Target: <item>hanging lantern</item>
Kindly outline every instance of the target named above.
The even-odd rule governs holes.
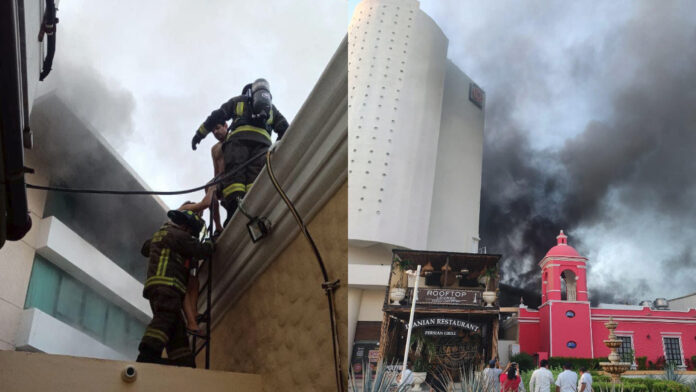
[[[426,265],[421,269],[421,276],[429,276],[433,273],[434,269],[434,268],[429,260]]]

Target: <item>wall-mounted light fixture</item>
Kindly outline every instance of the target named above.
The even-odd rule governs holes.
[[[255,243],[268,235],[271,231],[272,226],[270,221],[265,217],[252,216],[247,212],[243,206],[241,198],[237,197],[238,204],[238,208],[242,214],[246,216],[250,220],[247,224],[247,229],[252,240]]]

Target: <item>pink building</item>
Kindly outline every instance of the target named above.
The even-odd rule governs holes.
[[[672,311],[662,306],[602,305],[594,309],[590,305],[586,281],[587,259],[566,243],[567,239],[562,230],[557,237],[557,243],[540,262],[542,281],[541,306],[536,310],[520,306],[518,317],[518,337],[521,351],[544,358],[549,357],[571,357],[592,358],[608,356],[609,350],[602,341],[609,335],[604,323],[611,317],[619,323],[616,333],[624,342],[618,353],[627,356],[632,350],[636,357],[646,356],[647,360],[655,362],[661,356],[682,366],[686,365],[685,360],[696,354],[696,310]]]

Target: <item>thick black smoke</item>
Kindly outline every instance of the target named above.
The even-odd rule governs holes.
[[[130,92],[105,80],[97,71],[89,68],[77,68],[63,64],[59,72],[52,74],[52,84],[41,87],[49,90],[34,103],[30,125],[35,135],[35,149],[28,153],[37,160],[37,174],[48,181],[48,185],[71,188],[143,190],[143,186],[134,174],[130,173],[109,142],[122,146],[132,137],[135,102]],[[140,254],[140,246],[166,219],[165,210],[152,196],[134,195],[104,195],[48,192],[43,217],[54,216],[85,240],[138,280],[144,280],[146,261]]]
[[[660,290],[664,284],[681,285],[685,295],[694,289],[684,277],[696,274],[696,260],[692,245],[696,206],[696,15],[694,5],[687,2],[649,2],[628,11],[632,16],[618,21],[602,36],[557,50],[555,54],[566,58],[571,67],[566,81],[568,99],[575,94],[587,94],[603,112],[587,118],[583,129],[558,148],[540,150],[534,147],[529,132],[518,119],[517,104],[534,97],[543,101],[557,87],[543,77],[550,66],[536,51],[545,44],[543,35],[515,36],[515,27],[510,27],[511,36],[491,50],[500,57],[483,56],[482,60],[491,70],[483,71],[487,93],[487,105],[480,228],[483,241],[489,252],[504,254],[504,281],[519,287],[540,290],[538,263],[554,242],[560,228],[571,236],[571,244],[586,256],[592,252],[583,233],[615,233],[618,227],[632,227],[635,233],[634,247],[645,247],[645,258],[638,260],[590,260],[590,268],[609,261],[616,274],[589,282],[593,302],[634,302]],[[655,271],[655,281],[621,279],[626,270],[649,267]],[[664,229],[658,234],[669,251],[653,252],[642,236],[652,236],[657,225]],[[526,88],[537,90],[532,95]]]

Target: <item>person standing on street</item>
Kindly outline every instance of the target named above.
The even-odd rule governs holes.
[[[571,370],[571,363],[566,363],[563,365],[564,371],[559,374],[556,380],[556,392],[577,392],[577,388],[578,378],[577,374]]]
[[[548,360],[545,359],[540,361],[540,368],[535,370],[532,374],[529,384],[530,392],[551,392],[551,387],[554,383],[554,379],[552,373],[548,368]]]
[[[586,367],[582,367],[578,370],[580,370],[580,378],[578,386],[578,392],[593,392],[592,385],[592,375],[588,372]]]
[[[499,378],[503,370],[499,368],[499,363],[497,359],[493,359],[489,362],[489,366],[483,370],[484,381],[486,382],[486,387],[487,391],[492,392],[500,392],[500,382]]]
[[[519,387],[521,379],[517,368],[518,364],[510,361],[507,365],[504,371],[499,377],[501,387],[500,392],[518,392]]]

